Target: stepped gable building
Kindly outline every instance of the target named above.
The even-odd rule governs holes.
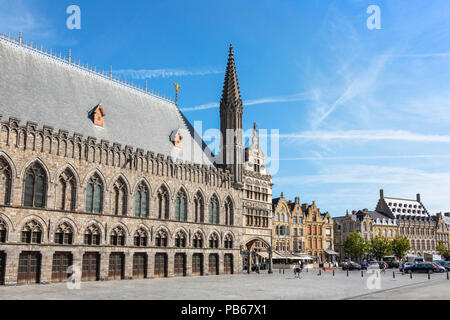
[[[441,214],[435,215],[431,215],[427,210],[421,200],[420,194],[417,194],[416,200],[384,197],[384,191],[380,189],[380,198],[378,202],[376,210],[397,221],[399,229],[399,235],[407,237],[410,241],[411,247],[410,253],[415,255],[424,256],[425,253],[430,254],[436,254],[436,248],[439,243],[440,239],[445,239],[445,235],[449,233],[444,219]]]
[[[0,284],[23,284],[58,282],[67,280],[67,268],[72,264],[83,281],[223,274],[235,273],[242,269],[240,245],[246,232],[242,210],[243,169],[238,162],[242,149],[241,140],[223,141],[227,164],[217,164],[205,144],[173,102],[117,79],[73,62],[71,57],[61,58],[23,43],[22,36],[17,41],[1,35],[0,40],[0,207]],[[242,102],[237,97],[237,78],[229,71],[235,69],[231,46],[221,108],[222,128],[235,130],[242,127]],[[228,150],[237,156],[229,157]]]
[[[243,212],[245,229],[244,242],[247,244],[245,249],[249,251],[255,261],[257,253],[266,259],[270,259],[272,252],[271,253],[272,204],[272,178],[268,170],[265,165],[265,156],[259,144],[258,130],[256,124],[254,124],[252,142],[250,146],[245,149],[245,159],[243,175],[243,181],[244,185],[243,190]]]

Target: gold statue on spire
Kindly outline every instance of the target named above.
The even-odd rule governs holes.
[[[175,90],[176,94],[175,100],[175,104],[178,105],[178,93],[181,87],[180,86],[178,83],[174,83]]]

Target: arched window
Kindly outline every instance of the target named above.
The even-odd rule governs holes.
[[[213,195],[210,201],[209,206],[209,223],[212,224],[219,224],[219,202],[216,195]]]
[[[94,174],[89,180],[86,190],[86,212],[91,213],[101,213],[103,210],[103,183],[101,179],[98,174]]]
[[[203,246],[203,237],[201,233],[202,232],[196,232],[193,237],[193,247],[196,248],[202,248]]]
[[[157,195],[157,203],[158,209],[157,207],[158,214],[158,218],[161,219],[169,219],[169,193],[164,185],[158,190]]]
[[[111,232],[110,239],[110,244],[114,246],[125,246],[125,230],[121,227],[117,226],[119,227],[115,227]]]
[[[41,226],[35,221],[33,220],[27,223],[26,223],[22,230],[21,237],[21,242],[31,244],[40,244],[42,241],[42,230]]]
[[[219,238],[217,234],[215,233],[214,233],[210,236],[209,241],[209,247],[212,248],[218,248],[219,246]]]
[[[126,216],[127,214],[127,188],[125,183],[123,179],[119,178],[115,183],[113,188],[114,196],[114,213],[115,215],[119,215]]]
[[[56,244],[65,245],[71,245],[73,242],[73,231],[70,225],[66,223],[61,223],[58,227],[55,233],[55,236],[54,241]]]
[[[0,204],[4,205],[8,205],[10,204],[11,194],[11,178],[12,176],[11,169],[8,163],[2,158],[0,158]]]
[[[194,221],[197,222],[204,222],[204,200],[202,195],[200,192],[196,192],[198,193],[194,196]]]
[[[135,200],[135,216],[145,218],[149,217],[149,190],[147,186],[144,182],[141,182],[138,187],[136,191]]]
[[[143,229],[142,228],[138,230],[137,230],[134,236],[134,245],[140,247],[146,247],[148,242],[148,236],[147,232]]]
[[[186,246],[186,234],[182,231],[180,229],[180,231],[176,233],[175,238],[175,246],[179,248],[185,248]]]
[[[93,245],[100,245],[100,241],[101,237],[100,229],[95,225],[91,225],[91,226],[87,228],[85,233],[84,236],[84,244],[92,246]]]
[[[168,235],[166,231],[162,229],[160,229],[156,234],[155,238],[156,242],[156,246],[159,247],[167,247],[168,243]]]
[[[41,208],[45,207],[46,200],[47,182],[47,176],[45,171],[41,165],[37,162],[35,162],[26,170],[25,177],[24,186],[24,206],[29,207],[34,207]]]
[[[233,204],[230,198],[227,198],[227,199],[225,203],[225,224],[228,225],[233,225],[234,223],[234,215]]]
[[[182,190],[180,190],[177,195],[175,202],[175,220],[178,221],[187,221],[187,198],[186,193]]]
[[[233,247],[233,239],[231,235],[229,234],[225,237],[224,242],[224,247],[227,249],[232,249]]]
[[[6,223],[2,220],[0,218],[0,243],[6,243],[7,237],[7,227]]]
[[[76,207],[76,201],[75,203],[76,195],[76,186],[75,177],[73,173],[70,169],[66,169],[60,176],[58,180],[57,191],[57,197],[58,209],[65,211],[74,211]]]

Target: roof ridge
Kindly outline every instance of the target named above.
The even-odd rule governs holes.
[[[73,62],[71,49],[69,49],[69,55],[67,58],[59,53],[59,57],[51,51],[45,51],[42,46],[39,48],[34,46],[32,41],[30,44],[23,42],[22,35],[20,33],[19,39],[15,39],[8,35],[0,33],[0,42],[4,42],[10,45],[15,45],[16,47],[24,49],[31,53],[42,55],[44,57],[49,58],[56,62],[63,63],[78,70],[83,71],[122,86],[128,89],[142,93],[175,105],[175,102],[171,98],[160,95],[159,94],[147,89],[147,86],[144,88],[137,86],[132,82],[130,83],[126,80],[122,80],[118,77],[113,77],[112,68],[110,70],[109,75],[104,72],[97,71],[96,66],[94,69],[90,68],[88,64],[84,66],[79,59],[78,64]]]

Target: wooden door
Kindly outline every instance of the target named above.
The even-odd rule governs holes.
[[[25,252],[20,254],[19,259],[19,266],[17,284],[28,284],[39,283],[40,279],[41,263],[41,257],[40,253],[30,252]]]
[[[175,276],[186,276],[186,255],[182,253],[177,253],[179,254],[175,254],[174,273]]]
[[[138,279],[143,279],[147,277],[147,255],[144,253],[135,253],[133,257],[133,278]]]
[[[70,253],[56,253],[53,255],[52,276],[52,282],[62,282],[67,281],[67,280],[70,275],[67,271],[68,271],[69,266],[73,265],[72,264],[72,254]]]
[[[167,255],[163,253],[157,253],[155,256],[155,264],[154,273],[155,277],[167,277]]]
[[[203,275],[203,255],[201,254],[193,254],[192,261],[192,275],[196,276],[200,276]]]
[[[233,274],[233,255],[229,254],[225,254],[224,257],[224,273],[227,274]]]
[[[112,253],[110,254],[109,263],[109,274],[108,276],[110,280],[120,280],[124,279],[124,254],[120,253]]]
[[[99,281],[99,277],[100,257],[98,253],[87,253],[83,255],[82,277],[82,281]]]
[[[4,252],[0,252],[0,285],[4,285],[5,276],[6,262],[6,254]]]
[[[209,257],[209,275],[217,275],[219,274],[218,261],[218,255],[216,254],[210,254]]]

